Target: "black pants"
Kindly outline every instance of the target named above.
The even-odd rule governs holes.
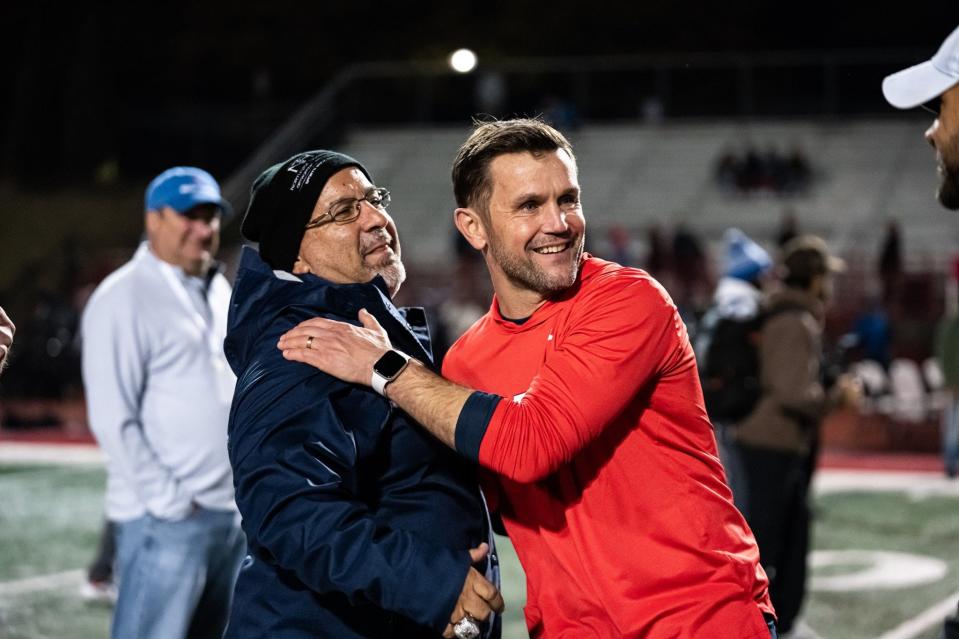
[[[737,444],[747,487],[745,515],[758,543],[761,562],[770,580],[770,596],[777,613],[777,628],[781,633],[790,631],[804,601],[807,573],[806,562],[810,536],[810,513],[807,499],[811,470],[807,457],[780,451],[750,447]]]
[[[955,616],[947,617],[944,623],[943,629],[939,635],[940,639],[959,639],[959,611]]]
[[[115,525],[112,521],[106,520],[102,530],[97,552],[92,564],[88,567],[88,580],[92,582],[109,582],[113,580],[113,570],[116,552],[115,539]]]

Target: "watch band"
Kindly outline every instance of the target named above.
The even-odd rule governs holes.
[[[374,364],[371,380],[371,387],[379,394],[385,397],[385,388],[391,382],[405,369],[411,357],[395,349],[388,352]],[[395,359],[396,355],[400,357],[404,360],[402,364],[387,373],[381,372],[382,363],[389,358]]]

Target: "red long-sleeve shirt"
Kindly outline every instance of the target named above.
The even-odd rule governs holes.
[[[647,273],[586,256],[577,285],[557,299],[547,302],[521,325],[501,318],[495,298],[491,310],[455,343],[444,363],[446,378],[495,395],[475,393],[464,408],[457,425],[457,449],[497,474],[490,505],[499,510],[527,576],[526,620],[532,637],[642,637],[648,639],[769,637],[763,613],[773,613],[754,537],[732,502],[704,406],[693,354],[684,325],[667,293]]]

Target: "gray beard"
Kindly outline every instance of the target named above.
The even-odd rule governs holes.
[[[390,298],[392,298],[396,295],[406,278],[406,270],[401,260],[395,259],[388,264],[376,268],[375,272],[383,278],[387,286]]]

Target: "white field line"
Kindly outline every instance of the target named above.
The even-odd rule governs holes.
[[[106,461],[102,452],[98,447],[88,444],[44,444],[20,442],[2,442],[0,446],[0,463],[38,463],[90,465],[102,465]]]
[[[917,616],[901,624],[895,628],[881,635],[878,639],[913,639],[925,631],[943,623],[944,618],[956,611],[959,600],[959,590],[924,611]]]
[[[917,472],[858,470],[845,470],[829,469],[815,472],[813,483],[814,492],[820,495],[841,492],[885,492],[902,491],[914,498],[921,498],[934,495],[949,496],[959,496],[959,480],[951,480],[939,472]]]
[[[85,577],[85,572],[79,569],[74,570],[8,581],[0,583],[0,598],[10,597],[27,593],[67,587],[78,587],[82,584]]]
[[[804,620],[801,619],[795,622],[795,626],[788,636],[791,637],[795,636],[798,639],[825,639],[813,630]]]

